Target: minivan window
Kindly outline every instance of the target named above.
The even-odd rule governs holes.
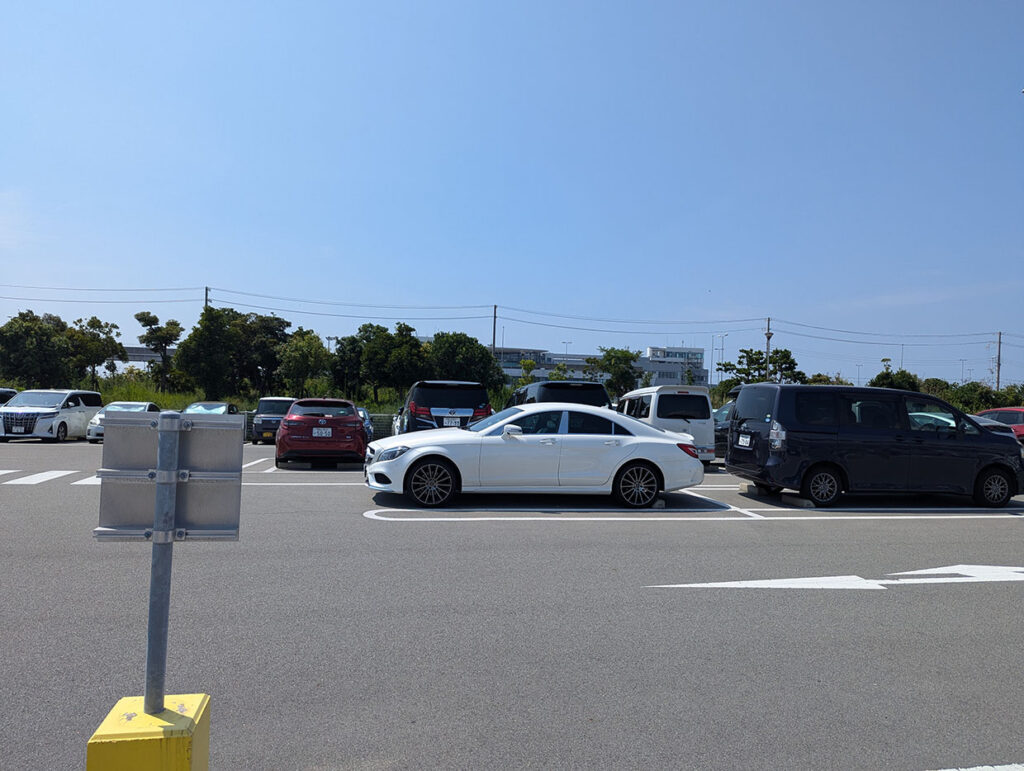
[[[834,427],[838,425],[838,407],[835,393],[824,391],[805,391],[801,390],[795,394],[794,403],[794,410],[797,423],[802,425],[824,427]]]
[[[747,386],[742,388],[737,396],[733,420],[742,421],[767,422],[771,420],[777,388],[765,387]]]
[[[882,430],[898,430],[902,427],[896,399],[881,398],[874,396],[863,398],[855,396],[843,396],[841,400],[844,407],[844,425],[861,429]]]
[[[671,419],[708,419],[710,415],[710,404],[708,398],[701,394],[665,394],[660,395],[657,408],[657,417]]]

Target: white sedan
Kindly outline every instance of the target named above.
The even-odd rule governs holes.
[[[660,491],[675,490],[699,484],[703,479],[703,466],[688,435],[670,433],[603,408],[579,404],[545,402],[510,407],[466,428],[433,429],[380,439],[368,445],[364,470],[368,487],[377,491],[403,493],[419,506],[434,507],[447,505],[460,492],[511,493],[611,493],[621,505],[632,508],[651,507]]]

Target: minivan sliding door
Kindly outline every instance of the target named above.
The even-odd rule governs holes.
[[[902,398],[897,395],[877,394],[864,395],[856,393],[840,396],[840,428],[838,448],[839,461],[847,471],[850,492],[865,491],[895,491],[906,490],[909,482],[911,449],[908,434],[904,427]]]

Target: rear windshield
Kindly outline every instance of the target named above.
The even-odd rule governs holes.
[[[481,408],[487,405],[489,400],[488,394],[482,385],[421,385],[413,389],[409,399],[419,406],[445,408]]]
[[[317,417],[327,417],[350,416],[355,414],[355,407],[349,404],[342,404],[326,402],[318,403],[314,402],[312,403],[296,403],[291,406],[290,413],[294,415],[303,415]]]
[[[777,389],[772,387],[745,386],[740,391],[737,397],[733,420],[753,422],[766,422],[771,421]]]
[[[260,414],[269,415],[286,415],[292,403],[292,400],[272,399],[261,399],[257,406],[256,412]]]
[[[549,382],[538,386],[538,401],[559,401],[577,403],[594,406],[609,406],[610,402],[605,388],[597,383],[569,383]]]
[[[658,398],[657,409],[657,417],[668,419],[709,419],[711,415],[709,398],[701,394],[663,394]]]

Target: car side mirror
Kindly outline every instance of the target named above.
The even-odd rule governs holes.
[[[502,430],[502,437],[507,438],[524,435],[522,427],[514,424],[506,424]]]

